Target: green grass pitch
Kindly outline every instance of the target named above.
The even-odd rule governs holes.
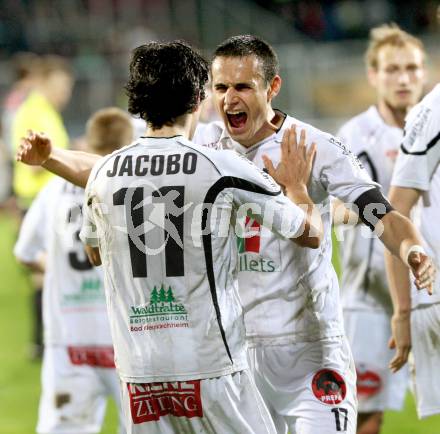
[[[0,340],[1,347],[0,354],[0,434],[29,434],[35,432],[40,388],[40,363],[30,362],[27,356],[27,346],[30,335],[30,289],[26,274],[15,262],[12,255],[12,249],[16,234],[16,226],[11,219],[0,215],[0,238],[1,242],[0,257]],[[400,413],[390,412],[386,414],[383,434],[440,434],[440,415],[421,422],[417,420],[412,398],[408,396],[404,411]],[[107,413],[102,433],[113,434],[117,432],[117,420],[115,407],[112,402]],[[438,371],[432,375],[440,375]]]

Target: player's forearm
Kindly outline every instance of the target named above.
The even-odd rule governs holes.
[[[51,153],[48,159],[44,162],[42,166],[49,171],[61,177],[74,184],[84,188],[86,186],[90,172],[94,165],[101,157],[97,155],[79,151],[73,151],[54,148]]]
[[[383,232],[380,238],[383,243],[392,254],[399,258],[404,264],[407,262],[409,249],[415,245],[421,245],[422,243],[421,239],[415,227],[409,219],[396,211],[391,211],[382,218],[381,222],[383,225]]]
[[[343,225],[354,226],[361,222],[360,221],[358,214],[350,209],[351,208],[346,207],[344,203],[338,199],[333,199],[332,204],[332,219],[334,227],[335,226]]]
[[[316,248],[320,245],[323,235],[323,226],[320,213],[308,194],[306,187],[302,188],[286,189],[286,196],[293,202],[304,210],[306,214],[306,219],[301,237],[299,241],[300,245]]]
[[[401,260],[391,254],[390,252],[386,251],[385,254],[385,259],[388,281],[390,294],[392,301],[394,313],[398,315],[406,315],[410,312],[411,308],[410,281],[409,273],[407,268]]]

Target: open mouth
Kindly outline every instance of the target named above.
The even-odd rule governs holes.
[[[228,120],[229,124],[234,128],[241,128],[246,124],[247,118],[247,114],[244,112],[228,112],[226,113]]]

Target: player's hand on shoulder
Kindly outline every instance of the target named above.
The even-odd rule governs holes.
[[[406,364],[411,348],[410,316],[410,311],[403,313],[396,313],[392,316],[391,323],[392,336],[389,342],[389,348],[397,350],[389,365],[389,369],[394,373],[401,369]]]
[[[419,290],[426,289],[430,295],[432,295],[436,274],[436,269],[434,264],[431,258],[425,254],[420,252],[412,252],[408,257],[408,263],[415,278],[415,282],[416,286]]]
[[[16,160],[32,166],[39,166],[44,164],[50,156],[52,151],[52,144],[50,138],[43,133],[36,133],[29,129],[27,136],[22,138],[16,154]]]
[[[266,155],[263,156],[264,163],[269,173],[275,180],[279,184],[288,190],[307,190],[307,185],[309,180],[313,165],[314,158],[316,153],[316,144],[312,143],[308,150],[306,144],[306,134],[304,129],[301,131],[299,140],[298,142],[296,126],[294,125],[284,131],[281,147],[281,160],[277,167],[275,168],[270,158]]]

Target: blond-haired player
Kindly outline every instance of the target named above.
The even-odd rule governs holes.
[[[119,407],[120,395],[119,381],[115,370],[113,348],[107,315],[101,270],[93,267],[88,260],[78,236],[82,224],[81,208],[84,196],[84,190],[58,178],[51,181],[39,194],[31,206],[22,224],[18,241],[15,247],[15,254],[20,261],[31,267],[45,271],[43,298],[45,348],[42,371],[42,390],[37,433],[94,433],[100,431],[105,409],[107,396],[112,396]],[[89,151],[104,156],[130,142],[133,134],[130,117],[119,108],[108,108],[97,111],[88,121],[86,136]]]
[[[345,232],[342,246],[343,270],[341,290],[346,332],[351,345],[357,371],[358,419],[358,433],[371,434],[380,432],[383,411],[387,409],[398,410],[402,408],[408,381],[406,369],[394,375],[389,371],[388,364],[394,354],[388,347],[388,341],[391,334],[390,323],[392,304],[389,293],[383,256],[384,246],[378,239],[363,236],[362,225],[355,225]],[[404,121],[408,110],[421,99],[425,80],[425,52],[421,41],[394,25],[384,25],[372,29],[365,57],[369,82],[376,92],[376,104],[351,119],[341,127],[338,135],[351,145],[351,149],[358,157],[374,181],[382,185],[385,194],[388,192],[394,164],[403,136]]]

